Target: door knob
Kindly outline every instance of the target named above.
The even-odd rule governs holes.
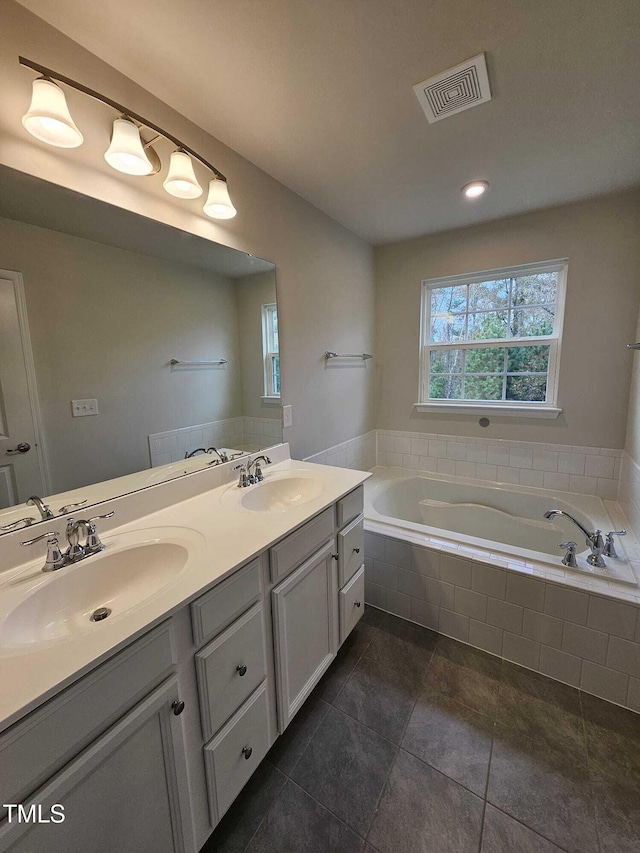
[[[27,453],[31,449],[31,445],[27,442],[21,442],[14,448],[8,448],[6,451],[7,454],[23,453]]]

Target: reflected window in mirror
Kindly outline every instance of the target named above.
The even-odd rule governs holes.
[[[278,322],[277,307],[276,303],[262,304],[262,322],[264,369],[264,397],[280,397],[280,367],[278,333]]]

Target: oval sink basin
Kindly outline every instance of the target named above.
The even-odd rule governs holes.
[[[285,477],[276,479],[266,480],[259,484],[247,488],[246,493],[241,496],[240,503],[245,509],[258,512],[282,512],[306,503],[315,498],[321,493],[323,486],[322,480],[308,477]]]
[[[61,642],[98,629],[102,621],[92,621],[90,617],[98,608],[107,608],[110,612],[106,622],[144,603],[151,597],[174,582],[185,568],[190,556],[190,541],[160,541],[153,539],[119,547],[116,544],[97,555],[92,556],[55,572],[31,576],[37,580],[6,615],[0,627],[0,647],[19,647]]]

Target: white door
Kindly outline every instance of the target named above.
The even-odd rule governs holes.
[[[31,494],[43,495],[46,491],[42,473],[32,401],[35,407],[35,379],[21,278],[20,273],[0,271],[0,509],[25,502]]]

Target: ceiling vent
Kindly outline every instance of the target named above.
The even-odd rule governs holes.
[[[436,75],[414,86],[414,90],[429,122],[433,123],[454,114],[491,100],[491,95],[485,57],[482,53],[446,71]]]

